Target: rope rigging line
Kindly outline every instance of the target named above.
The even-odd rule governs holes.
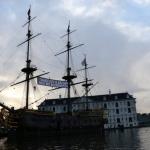
[[[42,62],[43,64],[49,65],[49,66],[52,66],[53,68],[57,69],[57,70],[61,68],[63,68],[60,65],[58,66],[58,65],[56,65],[56,63],[54,63],[53,64],[48,62],[48,61],[46,61],[47,59],[41,59],[40,57],[38,57],[38,55],[35,55],[35,57],[39,60],[40,60],[40,62]],[[41,40],[44,43],[44,45],[46,45],[46,47],[48,47],[49,50],[50,50],[53,54],[54,55],[54,51],[48,45],[47,43],[46,40],[43,40],[43,38],[41,38]],[[62,60],[57,57],[57,59],[61,65],[66,64]],[[45,48],[43,48],[44,50]],[[47,48],[46,48],[47,49]],[[47,51],[46,51],[47,52]],[[49,51],[48,51],[49,52]],[[50,54],[51,55],[51,54]]]
[[[28,105],[29,106],[30,106],[36,103],[42,99],[43,98],[49,95],[51,93],[49,92],[47,93],[43,96],[33,102]],[[98,83],[97,81],[89,90],[90,93],[91,89],[93,89]],[[83,96],[79,96],[81,98]],[[76,94],[78,95],[78,93]],[[84,96],[86,95],[82,95]]]
[[[29,106],[30,106],[36,103],[42,99],[43,98],[49,95],[50,93],[51,92],[53,91],[50,91],[50,92],[47,93],[38,99],[28,105]]]
[[[15,80],[8,84],[7,86],[0,90],[0,93],[11,86],[13,84],[17,81],[17,78],[18,79],[25,74],[23,72],[23,75],[21,71],[16,78],[15,79]]]
[[[53,48],[50,48],[46,41],[47,40],[43,40],[43,41],[47,47],[52,53],[54,56],[55,54],[55,52],[51,49]],[[58,57],[56,57],[59,62],[61,65],[65,65],[63,61]]]
[[[75,76],[76,74],[74,65],[73,58],[71,52],[70,53],[70,58],[72,59],[70,59],[72,67],[72,72]]]
[[[22,101],[25,99],[26,89],[26,81],[23,87],[22,95],[22,99],[20,103],[21,103],[21,107],[22,107],[26,104],[24,102],[26,101]]]
[[[49,95],[51,93],[49,92],[47,93],[43,96],[33,102],[28,105],[29,106],[30,106],[36,103],[42,99],[43,98]]]
[[[47,71],[45,71],[40,68],[38,68],[36,69],[44,73]]]
[[[74,94],[74,95],[79,97],[79,94],[74,84],[72,87]],[[73,84],[73,80],[71,83]]]
[[[63,76],[67,75],[66,74],[67,67],[67,63],[68,59],[66,54],[66,61],[64,69],[64,72]]]
[[[31,80],[31,84],[33,89],[34,100],[36,97],[36,92],[35,94],[36,88],[36,84],[34,80],[35,79]],[[33,77],[33,74],[31,74],[31,77]]]
[[[19,35],[21,31],[20,28],[15,28],[15,31],[13,40],[12,44],[13,42],[11,49],[12,51],[7,50],[9,51],[1,51],[1,55],[0,53],[1,58],[3,58],[4,58],[6,54],[8,56],[4,62],[0,64],[4,65],[3,66],[7,64],[18,52],[18,51],[21,52],[19,48],[16,49],[16,44],[15,46],[16,40],[16,35]],[[9,56],[7,53],[4,52],[9,52]],[[3,59],[0,60],[1,61]],[[8,43],[7,44],[8,46]]]
[[[77,71],[74,73],[76,73],[78,77],[84,78],[85,76],[81,73]]]
[[[33,89],[34,99],[36,99],[37,94],[41,95],[41,93],[38,87],[37,85],[36,87],[36,83],[34,79],[32,80],[31,81],[32,87]]]

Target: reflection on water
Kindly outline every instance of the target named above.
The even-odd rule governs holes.
[[[141,128],[137,129],[126,129],[123,131],[118,130],[110,131],[106,131],[105,133],[105,137],[103,137],[99,135],[79,135],[69,136],[49,137],[38,137],[18,138],[1,138],[0,141],[0,150],[149,150],[150,148],[150,143],[149,145],[150,139],[150,128]]]

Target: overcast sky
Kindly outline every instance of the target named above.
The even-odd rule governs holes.
[[[59,37],[65,33],[70,19],[72,30],[77,28],[77,31],[71,35],[72,46],[82,43],[86,44],[72,52],[73,62],[73,69],[76,70],[82,68],[81,63],[86,53],[89,66],[90,65],[96,65],[96,68],[89,70],[89,74],[92,79],[94,79],[94,83],[99,82],[90,93],[94,94],[107,94],[110,88],[112,93],[128,92],[136,98],[137,112],[150,112],[150,10],[150,0],[20,0],[0,0],[0,58],[0,88],[3,89],[16,79],[20,72],[21,68],[25,66],[26,52],[26,45],[16,47],[18,44],[26,39],[27,28],[22,26],[27,20],[27,12],[31,3],[31,14],[38,17],[32,22],[32,34],[41,33],[43,34],[32,41],[31,54],[32,64],[37,66],[40,71],[49,71],[50,73],[48,77],[55,79],[60,79],[64,75],[66,59],[65,54],[55,57],[54,55],[58,52],[65,50],[66,40]],[[18,85],[17,87],[7,88],[0,93],[1,101],[9,105],[24,106],[24,97]],[[63,93],[57,91],[49,95],[49,98],[56,96]],[[83,80],[83,75],[79,72],[79,81]],[[48,88],[41,89],[47,92]],[[45,93],[42,90],[41,95]]]

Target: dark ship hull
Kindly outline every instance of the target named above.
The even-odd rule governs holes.
[[[71,114],[54,114],[47,112],[42,112],[33,110],[29,110],[21,109],[15,111],[8,116],[7,123],[7,128],[9,129],[9,133],[25,135],[40,134],[47,135],[49,136],[57,134],[70,134],[75,133],[73,134],[82,133],[89,133],[89,132],[102,134],[103,130],[104,120],[101,113],[99,112],[89,112],[91,111]]]

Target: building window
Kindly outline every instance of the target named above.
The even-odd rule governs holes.
[[[118,96],[115,96],[115,100],[119,99],[118,98]]]
[[[129,122],[132,122],[132,117],[129,117]]]
[[[116,114],[119,114],[119,109],[116,109]]]
[[[128,106],[130,106],[130,102],[128,100],[127,105]]]
[[[63,109],[65,113],[66,110],[66,107],[64,105]]]
[[[128,113],[131,113],[131,109],[129,107],[128,109]]]
[[[55,102],[55,101],[52,102],[54,106]]]
[[[118,107],[118,103],[116,102],[115,106]]]
[[[120,123],[120,118],[117,118],[117,123]]]
[[[107,104],[105,102],[104,104],[104,108],[107,108]]]
[[[103,96],[103,100],[106,100],[106,96]]]
[[[126,98],[129,98],[129,94],[128,95],[127,93]]]
[[[133,127],[132,123],[131,125],[130,123],[130,127]]]
[[[53,112],[55,112],[55,107],[53,107]]]
[[[101,108],[101,104],[99,102],[98,107]]]

